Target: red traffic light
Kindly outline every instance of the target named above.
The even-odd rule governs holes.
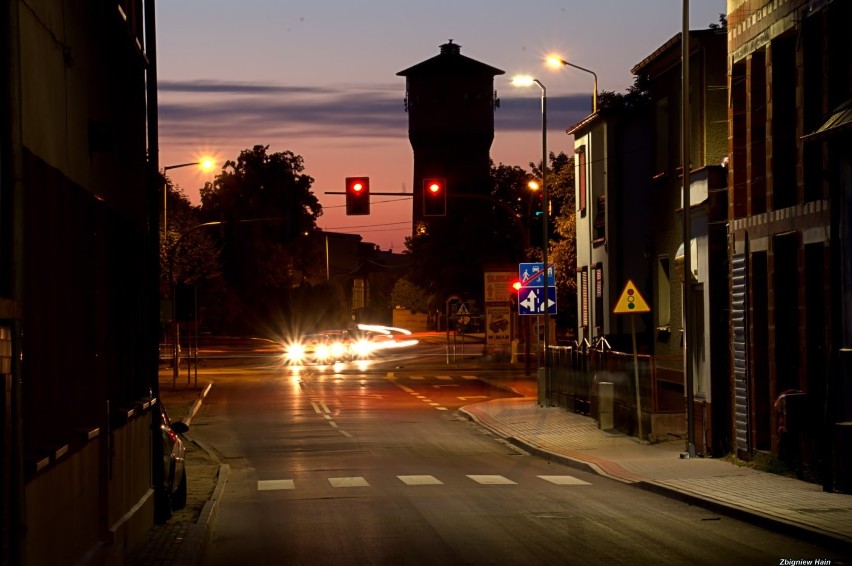
[[[523,286],[521,281],[519,280],[515,280],[512,284],[511,286],[514,291],[514,292],[518,292]]]
[[[346,215],[368,215],[370,212],[370,192],[369,177],[346,177]]]
[[[423,180],[423,216],[446,216],[446,181],[442,178],[427,178]]]

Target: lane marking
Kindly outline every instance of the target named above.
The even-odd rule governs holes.
[[[322,412],[316,402],[312,400],[311,403],[314,409],[317,414],[322,414]]]
[[[571,476],[560,476],[540,475],[538,477],[544,480],[557,485],[591,485],[590,483]]]
[[[443,485],[443,482],[431,475],[401,475],[397,476],[402,482],[409,486],[418,485]]]
[[[331,412],[325,402],[320,402],[320,404],[326,413],[331,413]]]
[[[425,377],[423,376],[410,376],[409,380],[410,379],[414,381],[420,381],[425,380]]]
[[[476,376],[467,375],[463,375],[462,378],[466,380],[477,380],[480,379]]]
[[[435,377],[439,380],[447,381],[451,381],[453,379],[452,376],[444,375],[440,375]]]
[[[485,485],[518,485],[513,481],[499,475],[467,475],[467,477],[480,484]]]
[[[339,478],[328,478],[328,480],[332,486],[336,488],[359,487],[369,487],[369,483],[362,477],[341,477]]]
[[[258,491],[287,490],[295,489],[295,484],[294,480],[288,479],[281,480],[259,480],[257,483],[257,487]]]

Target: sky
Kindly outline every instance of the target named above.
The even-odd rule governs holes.
[[[433,0],[415,3],[402,0],[319,0],[283,2],[279,0],[177,0],[157,2],[157,25],[160,167],[178,165],[211,156],[219,163],[213,174],[190,167],[171,169],[167,175],[198,205],[198,190],[228,160],[236,160],[242,150],[258,145],[269,146],[268,153],[290,151],[304,158],[304,173],[314,178],[313,191],[324,208],[316,225],[326,231],[355,233],[384,250],[402,252],[411,228],[411,198],[373,195],[370,216],[345,216],[345,196],[325,193],[343,191],[346,176],[370,176],[372,192],[412,192],[413,156],[408,137],[408,117],[404,110],[405,79],[395,74],[439,54],[439,46],[450,40],[461,46],[461,54],[504,71],[493,83],[501,104],[495,113],[495,136],[490,155],[494,162],[525,168],[542,158],[541,89],[513,87],[510,79],[517,74],[533,75],[547,88],[547,152],[572,154],[573,141],[564,131],[591,113],[593,75],[568,67],[553,70],[544,64],[545,56],[552,54],[597,73],[599,91],[623,92],[634,82],[630,69],[681,30],[683,0],[524,0]],[[690,29],[705,29],[726,11],[726,0],[690,0]]]

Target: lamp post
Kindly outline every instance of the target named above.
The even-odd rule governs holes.
[[[544,323],[543,346],[543,363],[544,391],[542,400],[549,404],[550,400],[550,375],[548,359],[549,335],[549,306],[548,277],[549,273],[548,254],[549,240],[548,235],[548,215],[549,201],[546,181],[547,171],[547,102],[546,87],[537,79],[527,76],[517,76],[512,79],[512,84],[516,86],[526,86],[537,85],[541,91],[542,156],[541,172],[542,176],[541,183],[543,215],[542,222],[543,239],[542,244],[542,254],[544,274],[543,281],[543,302],[544,306],[543,317]]]
[[[569,62],[557,56],[549,56],[547,59],[547,63],[552,66],[568,66],[588,73],[594,76],[594,89],[593,96],[592,113],[597,112],[598,88],[598,81],[596,73],[590,70]]]
[[[163,219],[162,246],[168,246],[168,240],[167,205],[168,193],[168,182],[166,176],[167,171],[192,166],[199,166],[205,171],[211,169],[214,165],[214,161],[209,158],[205,158],[199,161],[185,163],[163,167]],[[177,376],[179,359],[179,346],[178,344],[179,334],[176,317],[175,299],[174,286],[172,280],[171,266],[170,267],[169,280],[168,284],[172,302],[172,337],[173,341],[172,346],[173,369],[175,377]],[[169,250],[169,262],[171,263],[174,250]]]
[[[167,166],[163,167],[163,175],[164,179],[163,190],[163,241],[165,242],[167,238],[167,187],[166,172],[170,170],[192,166],[200,166],[205,171],[212,169],[214,165],[213,159],[206,158],[199,161]]]

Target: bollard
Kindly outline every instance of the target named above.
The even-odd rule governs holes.
[[[598,385],[598,406],[599,412],[598,416],[599,428],[602,430],[612,430],[614,427],[614,384],[611,382],[600,382]]]

